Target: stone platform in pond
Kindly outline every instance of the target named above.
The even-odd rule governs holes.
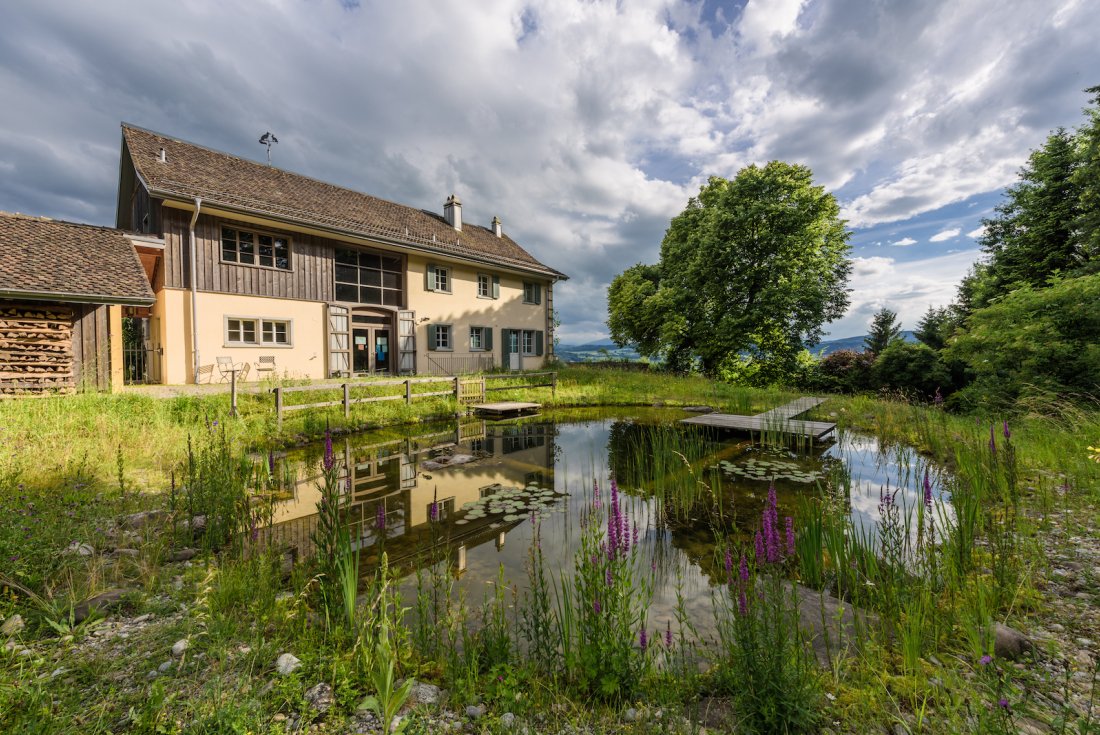
[[[814,397],[803,397],[777,408],[752,416],[717,413],[710,413],[681,420],[681,423],[738,431],[762,433],[766,431],[801,435],[814,440],[819,440],[835,430],[836,423],[800,420],[793,418],[823,403],[827,399]]]

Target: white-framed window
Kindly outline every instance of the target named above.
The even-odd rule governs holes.
[[[230,346],[291,346],[291,322],[287,320],[241,317],[227,317],[225,321],[225,345]]]
[[[484,334],[485,328],[481,327],[470,327],[470,351],[484,351]]]
[[[451,351],[454,349],[453,344],[453,336],[452,325],[448,324],[429,324],[429,350]]]
[[[447,293],[451,293],[451,268],[429,264],[426,273],[426,288],[430,291]]]
[[[291,271],[290,243],[288,237],[266,233],[249,231],[223,226],[221,230],[221,260],[225,262]]]
[[[537,283],[524,281],[523,288],[524,295],[523,299],[524,303],[537,305],[541,303],[541,286]]]
[[[498,276],[482,273],[477,273],[478,283],[478,297],[483,298],[498,299],[500,292],[500,281]]]
[[[535,351],[535,332],[532,330],[522,330],[522,353],[525,355],[534,355]]]

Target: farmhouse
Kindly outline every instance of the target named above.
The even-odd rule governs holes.
[[[147,308],[155,298],[134,248],[134,239],[117,230],[0,212],[0,394],[52,391],[69,392],[77,388],[108,389],[124,381],[124,360],[122,352],[123,308]]]
[[[553,285],[566,276],[536,260],[507,235],[497,217],[488,228],[463,221],[461,202],[452,194],[439,214],[405,206],[132,126],[123,124],[116,227],[146,236],[134,245],[148,272],[155,303],[128,309],[140,355],[137,381],[171,383],[219,381],[231,371],[248,380],[268,374],[304,378],[375,374],[450,374],[495,368],[538,369],[552,355]]]

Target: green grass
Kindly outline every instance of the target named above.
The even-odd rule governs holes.
[[[327,425],[340,429],[423,421],[456,412],[454,401],[390,402],[357,406],[348,422],[339,410],[292,414],[277,427],[270,397],[242,396],[240,418],[228,418],[228,396],[156,399],[139,395],[82,395],[0,402],[0,576],[0,619],[19,612],[28,626],[17,638],[30,656],[0,649],[0,732],[289,732],[291,716],[309,713],[303,692],[321,680],[332,684],[336,701],[325,728],[338,733],[369,696],[380,706],[399,698],[394,677],[431,679],[452,690],[451,708],[462,710],[468,697],[481,696],[491,710],[478,727],[495,733],[500,712],[542,716],[538,731],[590,725],[596,732],[671,732],[680,715],[703,716],[724,681],[713,672],[697,672],[679,647],[689,616],[671,626],[678,648],[634,665],[628,642],[638,636],[637,610],[624,608],[621,630],[608,632],[584,620],[596,590],[604,594],[606,570],[596,567],[569,599],[560,592],[558,575],[547,570],[531,599],[513,600],[499,582],[479,608],[447,596],[452,581],[440,564],[425,573],[418,600],[398,600],[376,581],[354,613],[347,592],[325,595],[315,567],[301,565],[286,579],[278,553],[247,554],[232,545],[206,550],[190,564],[167,563],[167,550],[183,541],[171,524],[158,524],[131,535],[106,533],[120,515],[167,505],[174,470],[178,516],[220,508],[226,524],[239,526],[243,470],[233,469],[245,451],[287,445],[320,435]],[[877,557],[869,550],[874,540],[843,525],[835,496],[824,495],[800,506],[798,517],[802,582],[828,586],[878,613],[882,626],[866,629],[854,656],[835,658],[821,673],[821,719],[839,733],[891,728],[912,732],[1011,732],[1025,716],[1061,728],[1060,713],[1032,699],[1036,691],[1049,699],[1062,686],[1032,662],[983,666],[977,659],[989,646],[988,625],[1000,620],[1025,630],[1059,620],[1042,578],[1054,515],[1067,525],[1058,531],[1070,539],[1095,522],[1100,494],[1100,465],[1088,459],[1086,447],[1100,442],[1100,413],[1095,406],[1064,406],[1056,416],[1019,414],[1011,418],[1011,460],[999,416],[952,416],[930,408],[866,397],[835,397],[812,416],[876,434],[883,446],[908,445],[953,471],[957,510],[967,510],[962,521],[935,520],[943,541],[918,574],[902,568],[898,556]],[[560,372],[556,398],[546,388],[495,392],[492,397],[534,399],[554,407],[706,404],[737,413],[758,413],[797,396],[782,390],[757,390],[659,374],[572,367]],[[707,497],[707,477],[677,470],[705,453],[700,439],[677,444],[672,433],[659,431],[624,448],[634,459],[621,468],[622,479],[656,492],[670,516],[723,505]],[[97,616],[66,631],[57,628],[78,600],[111,587],[129,590],[113,618],[152,614],[147,627],[126,639],[97,645]],[[383,631],[379,611],[415,605],[434,625]],[[622,725],[621,708],[659,702],[665,709],[663,721]],[[152,681],[146,679],[182,637],[192,642],[185,656]],[[292,651],[303,666],[287,678],[273,673],[275,658]],[[542,630],[541,649],[526,657],[517,637],[520,630]],[[587,658],[571,647],[585,635],[612,635]],[[919,509],[902,509],[895,532],[925,521]],[[613,569],[613,586],[623,598],[640,584]],[[73,541],[89,541],[100,552],[90,557],[62,552]],[[428,732],[426,712],[414,712],[408,732]],[[925,460],[900,450],[892,456],[915,471]],[[197,471],[185,472],[188,438],[194,441]],[[843,497],[846,477],[827,479],[826,490]],[[1065,717],[1065,732],[1087,732],[1082,718]],[[480,636],[466,624],[478,614],[490,624]],[[708,723],[708,732],[729,731],[733,717]],[[138,550],[135,557],[103,554],[123,544]],[[987,705],[1003,696],[1012,703],[1011,713]],[[557,656],[573,656],[573,665],[556,665]],[[998,452],[988,450],[991,423]],[[599,667],[627,661],[610,673]]]

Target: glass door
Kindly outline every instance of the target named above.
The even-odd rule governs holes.
[[[373,372],[390,372],[390,329],[373,329],[374,359]]]
[[[357,374],[370,372],[372,355],[369,347],[370,343],[370,330],[363,328],[355,328],[353,331],[353,372]]]

